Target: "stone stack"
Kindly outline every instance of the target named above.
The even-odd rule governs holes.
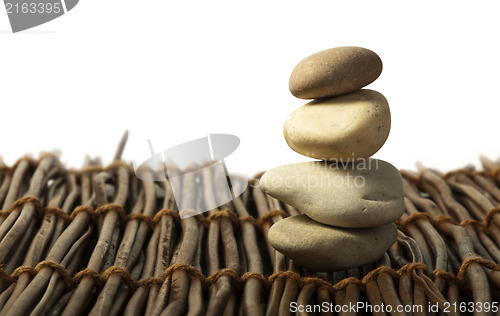
[[[308,269],[315,271],[335,271],[353,268],[372,262],[380,258],[396,240],[397,229],[393,222],[401,217],[404,210],[404,197],[401,176],[395,167],[385,161],[369,158],[382,147],[388,137],[391,121],[389,106],[384,96],[375,91],[362,88],[377,79],[382,70],[382,60],[371,50],[358,47],[340,47],[319,52],[308,57],[299,63],[292,72],[289,85],[291,93],[298,98],[314,100],[297,109],[289,116],[284,125],[284,137],[289,146],[295,151],[303,155],[320,160],[277,167],[266,172],[260,180],[261,187],[268,194],[299,209],[303,214],[287,218],[274,224],[269,231],[268,240],[274,248]]]

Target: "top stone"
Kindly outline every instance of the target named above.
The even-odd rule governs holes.
[[[382,62],[378,55],[372,51],[361,47],[339,47],[322,51],[312,55],[301,61],[293,70],[289,82],[289,87],[292,94],[297,97],[303,99],[314,99],[335,96],[352,92],[357,90],[371,83],[377,79],[381,73],[382,69]]]

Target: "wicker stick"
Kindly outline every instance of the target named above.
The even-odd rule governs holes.
[[[130,299],[123,314],[127,316],[132,315],[136,315],[144,313],[144,309],[147,302],[147,297],[149,289],[148,284],[145,284],[138,287]],[[153,277],[154,271],[154,264],[156,260],[156,253],[158,242],[160,230],[160,226],[156,225],[151,236],[151,238],[146,251],[146,257],[145,266],[143,271],[142,278],[143,279],[147,280]],[[151,286],[155,286],[154,282]]]
[[[299,293],[301,293],[300,285],[295,278],[286,278],[283,290],[279,304],[279,308],[278,313],[280,315],[286,315],[290,313],[290,302],[298,300]],[[288,272],[291,272],[297,275],[300,273],[299,268],[293,261],[289,260],[289,267]],[[302,298],[301,300],[310,299],[309,293],[307,291]]]
[[[423,188],[427,188],[427,192],[436,200],[442,200],[442,205],[441,207],[451,214],[454,214],[456,220],[463,221],[471,219],[471,216],[465,207],[453,198],[452,190],[451,189],[443,178],[435,172],[428,169],[421,172],[421,183]],[[479,240],[473,227],[469,226],[464,226],[474,246],[474,248],[478,255],[488,260],[492,260],[488,253]]]
[[[188,305],[187,316],[198,316],[205,315],[204,292],[204,288],[205,284],[203,283],[202,279],[192,276],[187,299],[188,301]],[[200,225],[197,243],[196,252],[193,262],[193,267],[199,271],[203,270],[201,266],[203,250],[206,245],[205,242],[206,237],[205,234],[206,229],[205,225]],[[196,197],[195,202],[197,207],[204,207],[204,202],[202,197],[199,193]]]
[[[133,251],[134,247],[139,250],[142,248],[146,238],[149,233],[149,225],[145,222],[138,219],[132,219],[127,223],[125,231],[113,266],[122,267],[130,271],[139,258],[140,252]],[[118,290],[122,283],[122,276],[119,274],[112,274],[107,280],[92,310],[91,315],[105,315],[109,313],[113,305],[118,305],[112,301],[116,295]],[[156,199],[154,186],[154,182],[143,182],[144,194],[139,195],[144,199],[139,198],[134,207],[131,214],[139,214],[151,217],[154,212]]]
[[[381,272],[377,278],[377,283],[379,287],[381,294],[385,304],[392,307],[393,311],[392,315],[400,315],[398,316],[407,315],[403,312],[398,312],[397,307],[402,304],[399,297],[394,280],[392,275],[387,272]],[[388,254],[385,254],[381,261],[380,267],[390,267],[391,263]],[[401,232],[398,233],[402,234]]]
[[[66,284],[60,280],[60,275],[57,273],[53,273],[46,290],[42,297],[31,313],[33,315],[44,315],[48,313],[50,309],[54,306],[67,289]],[[66,257],[62,260],[61,265],[65,267],[71,276],[72,275],[81,268],[81,260],[93,230],[90,226],[86,233],[74,244]]]
[[[26,157],[21,159],[10,169],[15,171],[14,172],[10,181],[10,186],[7,194],[4,201],[2,209],[9,209],[12,204],[23,195],[24,192],[21,191],[23,185],[20,185],[29,179],[26,175],[29,171],[32,164],[32,160]],[[0,225],[1,225],[7,216],[0,216]],[[0,238],[3,238],[3,235],[0,235]]]
[[[244,251],[247,262],[247,272],[251,275],[263,275],[263,267],[262,258],[259,251],[256,227],[251,221],[245,221],[241,223],[242,239],[245,252]],[[249,278],[245,284],[242,300],[242,306],[243,314],[247,316],[253,315],[258,316],[263,315],[264,311],[260,308],[261,300],[262,282],[256,278]],[[237,197],[233,202],[237,213],[240,218],[250,218],[246,207],[240,197]]]
[[[298,296],[301,292],[300,285],[295,277],[286,277],[284,286],[283,291],[281,295],[281,299],[279,303],[278,315],[288,315],[290,312],[290,302],[298,300]],[[283,211],[280,202],[276,199],[270,196],[267,196],[268,204],[270,209],[276,211]],[[295,276],[300,274],[300,270],[299,266],[295,264],[292,260],[288,260],[288,272]],[[281,260],[282,254],[277,251],[275,253],[277,259]],[[283,270],[282,266],[278,264],[275,271],[281,271]],[[310,298],[308,291],[303,298],[304,299],[308,297]],[[280,215],[277,219],[278,220],[282,219]],[[278,278],[274,281],[281,282]],[[278,260],[275,261],[278,263]]]
[[[452,224],[451,222],[442,222],[438,227],[441,232],[454,239],[459,248],[460,256],[463,261],[479,256],[475,251],[475,244],[466,228]],[[484,287],[488,282],[484,271],[480,265],[476,263],[472,263],[467,270],[467,275],[473,293],[474,301],[479,302],[491,302],[491,294],[488,287]],[[431,204],[427,203],[423,203],[419,200],[423,199],[420,195],[414,192],[411,186],[405,184],[405,193],[409,199],[417,205],[420,204],[426,212],[431,214],[436,211],[436,207],[426,208]],[[443,191],[451,192],[449,188],[445,187],[449,189],[442,188]]]
[[[417,226],[412,224],[410,224],[405,226],[405,233],[414,240],[415,240],[418,245],[422,255],[422,262],[426,265],[429,270],[434,270],[434,256],[423,234]]]
[[[2,293],[2,295],[0,295],[0,305],[3,309],[3,307],[8,299],[9,299],[14,291],[15,287],[15,284],[13,283],[8,287],[1,289]]]
[[[202,279],[196,278],[192,278],[189,290],[188,299],[188,309],[187,316],[198,316],[205,315],[205,307],[203,303],[204,300]],[[196,255],[194,261],[194,267],[201,271],[201,256],[203,251],[205,231],[205,227],[201,224],[200,229],[197,250]]]
[[[100,231],[99,238],[93,252],[86,269],[100,272],[105,264],[104,259],[111,249],[116,249],[117,243],[116,235],[119,230],[119,214],[114,211],[110,211],[104,216],[103,225]],[[91,293],[96,285],[95,279],[90,276],[84,276],[78,285],[63,314],[64,315],[72,316],[83,312],[91,297]],[[118,192],[113,203],[123,207],[127,198],[129,179],[129,171],[124,167],[119,167],[117,171],[118,187]],[[97,174],[94,182],[97,205],[99,207],[107,204],[107,196],[104,183],[112,177],[107,171]]]
[[[227,216],[210,221],[208,231],[208,274],[213,275],[220,268],[219,249],[218,241],[220,234],[225,261],[225,267],[239,275],[240,271],[238,249],[233,224]],[[209,302],[206,315],[219,315],[223,313],[233,314],[235,312],[228,310],[232,308],[228,305],[234,293],[230,275],[222,275],[209,289]],[[210,190],[205,193],[206,203],[214,203],[215,200],[221,201],[225,198],[223,190],[217,190],[213,191],[213,183],[222,183],[225,179],[220,179],[218,174],[213,175],[210,168],[204,168],[204,180],[208,181],[204,187]],[[231,212],[232,204],[227,204],[216,210],[209,211],[210,216],[214,216],[216,211],[222,211]]]
[[[314,283],[308,283],[302,288],[299,295],[297,299],[297,304],[302,305],[306,305],[310,304],[311,299],[313,296],[315,292],[316,288]],[[305,311],[301,312],[300,311],[296,314],[299,315],[309,315],[309,313]]]
[[[316,294],[316,300],[320,306],[324,306],[323,304],[328,305],[326,306],[331,306],[332,302],[331,291],[330,293],[330,288],[326,286],[322,286],[317,289]],[[331,310],[327,310],[329,311],[324,311],[320,314],[322,315],[327,316],[333,316],[335,311]]]
[[[280,307],[280,302],[283,292],[284,286],[284,282],[283,278],[277,278],[272,282],[266,313],[266,315],[277,315]],[[275,272],[285,271],[285,257],[280,253],[273,249],[268,240],[268,232],[271,224],[268,220],[262,224],[262,231],[274,271]],[[257,179],[252,191],[257,210],[260,217],[264,216],[269,213],[269,209],[268,202],[265,195],[261,189]],[[271,218],[274,223],[282,218],[282,216],[278,215]]]
[[[8,255],[11,250],[21,237],[23,232],[25,231],[30,222],[34,219],[36,210],[36,205],[30,201],[13,210],[2,224],[0,228],[1,241],[0,242],[0,249],[3,249],[0,253],[0,263],[5,263]],[[53,155],[48,155],[41,160],[33,176],[29,190],[26,194],[26,196],[31,196],[36,198],[40,197],[47,182],[44,182],[46,174],[50,172],[54,167],[56,170],[60,168],[56,164],[56,159]],[[8,233],[6,230],[8,226]],[[18,192],[14,189],[13,191]]]
[[[176,227],[174,220],[171,216],[162,216],[160,222],[160,241],[158,245],[154,277],[160,277],[168,266],[170,264],[170,260],[175,261],[174,249],[176,244],[177,236],[177,232],[176,228],[180,229],[180,226]],[[166,191],[165,196],[164,209],[174,209],[173,195],[172,190],[169,184],[165,184],[165,189]],[[153,305],[157,296],[160,296],[160,289],[157,285],[153,285],[150,292],[150,298],[148,302],[148,308]],[[163,284],[162,289],[170,287],[170,280],[171,276],[167,276],[167,278]],[[162,291],[165,295],[165,297],[168,297],[169,293],[168,291]],[[147,308],[146,313],[149,314]]]
[[[154,287],[152,288],[146,311],[146,314],[151,315],[159,315],[168,302],[171,286],[172,274],[167,275],[157,293]],[[165,262],[165,257],[162,255],[172,250],[166,248],[169,244],[160,242],[159,245],[158,255],[157,263],[155,273],[157,275],[162,275],[168,264],[175,264],[180,251],[181,246],[188,247],[181,242],[171,244],[175,246],[172,254],[172,258],[170,262]],[[165,223],[166,219],[162,216],[162,230],[160,236],[168,236],[167,233]],[[180,177],[172,179],[174,185],[180,186]],[[173,193],[166,191],[168,190],[172,191],[170,186],[165,186],[166,194],[166,200],[168,196],[167,194],[171,194],[173,197]],[[183,230],[182,225],[183,220],[179,222],[179,227],[182,235]],[[165,267],[161,269],[163,263],[165,263]],[[180,241],[182,237],[178,237],[179,241]]]
[[[65,183],[67,187],[68,195],[66,196],[61,208],[65,214],[70,214],[74,207],[80,195],[80,189],[78,185],[76,176],[74,172],[66,172],[66,178]],[[55,226],[54,231],[44,254],[44,258],[48,256],[48,254],[53,247],[57,240],[61,235],[63,231],[67,226],[68,224],[64,218],[58,217]]]
[[[405,272],[401,274],[399,281],[399,286],[398,293],[400,298],[403,305],[409,306],[413,306],[414,304],[413,291],[413,287],[412,276],[410,271],[405,271]],[[413,311],[408,313],[409,316],[413,315]]]
[[[222,242],[224,249],[225,267],[235,272],[239,277],[240,270],[238,248],[235,237],[233,225],[229,218],[223,217],[221,220],[221,232]],[[235,290],[232,285],[232,278],[228,275],[222,275],[217,281],[218,290],[214,302],[214,306],[226,306],[224,309],[224,313],[235,314],[232,309],[231,302],[234,303],[235,297]],[[218,308],[210,309],[210,304],[207,310],[207,315],[218,315],[216,312]]]
[[[435,260],[433,267],[437,270],[446,271],[448,264],[448,257],[446,249],[446,245],[442,238],[439,234],[434,228],[427,217],[416,217],[415,223],[431,246]],[[405,197],[405,204],[408,215],[420,214],[411,200]],[[434,281],[440,292],[444,294],[445,289],[447,282],[441,276],[437,276]],[[403,220],[409,217],[407,215],[403,215]],[[411,223],[406,227],[412,226]]]
[[[161,313],[161,315],[181,315],[185,312],[187,305],[187,300],[190,281],[190,277],[186,271],[182,270],[177,270],[172,273],[171,282],[171,289],[167,306]],[[179,248],[179,254],[173,259],[177,259],[175,263],[181,263],[190,265],[195,255],[197,239],[199,231],[198,223],[196,219],[190,217],[180,221],[182,222],[181,226],[185,235],[181,235],[181,240],[185,240]],[[155,310],[153,310],[153,315],[155,314]]]
[[[208,275],[212,275],[220,269],[219,256],[219,237],[221,236],[220,229],[221,223],[219,218],[209,222],[207,234],[207,271]],[[211,284],[208,290],[209,293],[207,313],[221,315],[227,302],[228,296],[223,297],[224,300],[219,299],[219,302],[214,302],[218,289],[222,287],[221,281],[217,280],[217,284]],[[203,193],[206,205],[216,205],[216,197],[213,191],[213,186],[212,173],[210,168],[202,168],[203,175],[203,179],[209,183],[204,183],[205,190]],[[209,214],[212,215],[219,209],[210,210]],[[226,290],[224,294],[228,293]]]
[[[477,189],[471,185],[466,184],[462,184],[450,179],[448,181],[453,189],[463,194],[462,200],[467,205],[468,209],[479,215],[477,219],[482,220],[487,214],[491,210],[495,208],[496,204],[494,204],[489,200],[487,195],[483,194]],[[494,214],[491,218],[493,225],[489,225],[489,233],[492,239],[487,235],[485,233],[483,229],[476,229],[480,241],[491,256],[492,257],[486,259],[492,260],[493,257],[498,264],[500,257],[500,248],[496,245],[500,244],[500,231],[497,226],[500,219],[500,214]]]
[[[482,193],[472,185],[459,183],[454,180],[454,178],[449,178],[448,182],[452,188],[462,194],[462,201],[472,213],[476,215],[476,220],[482,220],[487,214],[491,210],[498,204],[490,201],[487,196]],[[477,233],[480,240],[485,248],[492,257],[485,258],[491,260],[496,257],[495,261],[498,263],[500,258],[500,250],[490,238],[485,234],[483,230],[478,230]],[[496,243],[500,245],[500,231],[497,225],[500,225],[500,214],[496,213],[491,218],[493,224],[489,228],[489,233]]]
[[[162,307],[161,315],[181,315],[185,312],[187,305],[187,300],[190,281],[190,277],[187,271],[183,270],[176,270],[172,273],[171,290],[169,297],[168,304],[164,310],[163,307],[167,303],[161,300],[157,300],[157,306]],[[192,264],[196,254],[200,223],[195,217],[188,217],[181,220],[181,227],[182,231],[180,244],[176,258],[174,263],[191,265]],[[194,172],[187,174],[182,187],[183,197],[181,202],[189,205],[196,201],[197,195],[197,189],[195,185]],[[181,205],[181,210],[188,210],[188,208]],[[154,308],[152,315],[156,315],[157,308]]]
[[[347,304],[348,307],[350,303],[355,304],[360,301],[360,287],[356,284],[349,284],[345,289],[345,297],[344,304]],[[356,315],[359,313],[355,312],[347,311],[349,312],[343,312],[340,314],[345,315]]]
[[[170,215],[163,215],[156,224],[153,231],[146,250],[146,258],[145,265],[141,279],[147,280],[153,277],[157,279],[161,278],[163,272],[168,266],[170,262],[175,242],[174,242],[176,231],[173,217]],[[152,306],[156,299],[160,286],[155,282],[148,288],[147,284],[140,286],[134,293],[125,310],[125,315],[136,315],[141,313],[145,310],[146,314],[150,314]],[[169,182],[163,182],[164,198],[162,210],[173,210],[175,206],[172,190]]]
[[[49,243],[57,223],[57,216],[53,213],[49,213],[44,216],[42,224],[38,232],[33,239],[30,247],[26,255],[23,266],[34,266],[43,259],[43,252],[48,250],[46,245]],[[31,275],[27,272],[20,274],[15,285],[15,289],[11,296],[11,298],[3,307],[3,309],[8,310],[12,304],[28,284],[31,280]],[[66,194],[66,185],[62,185],[57,189],[57,193],[49,200],[48,207],[53,208],[59,208],[61,205]],[[30,229],[23,239],[31,239],[32,233],[34,229],[34,225],[30,225]],[[56,186],[61,183],[56,181],[53,186]],[[12,268],[7,268],[6,271],[12,271]],[[21,246],[15,250],[22,250]],[[16,264],[14,268],[18,266]]]
[[[36,205],[30,200],[19,207],[14,209],[5,220],[2,225],[8,225],[11,218],[15,218],[15,221],[0,243],[0,262],[5,262],[5,257],[13,246],[17,246],[15,253],[22,252],[13,256],[14,260],[24,259],[18,257],[23,254],[22,249],[31,242],[25,236],[30,236],[34,233],[34,229]],[[46,155],[40,160],[32,179],[29,190],[25,195],[37,198],[41,197],[42,192],[54,170],[58,171],[60,167],[57,162],[56,158],[52,155]],[[24,300],[18,304],[19,310],[13,309],[14,303],[19,297],[26,284],[29,280],[29,276],[25,276],[21,281],[21,285],[19,289],[13,293],[0,313],[5,315],[10,310],[13,315],[17,314],[19,315],[24,313],[35,304],[36,296],[24,296]],[[12,188],[11,192],[18,192],[17,188]],[[25,161],[21,161],[20,165],[24,165]],[[24,230],[28,234],[21,234]],[[13,184],[20,183],[16,180]]]
[[[477,183],[480,188],[481,189],[487,192],[494,200],[496,204],[500,203],[500,190],[495,184],[494,180],[484,175],[480,174],[474,174],[470,176],[473,180],[476,184]]]
[[[4,200],[7,194],[12,177],[11,170],[4,162],[1,156],[0,157],[0,205],[2,205],[3,207]]]

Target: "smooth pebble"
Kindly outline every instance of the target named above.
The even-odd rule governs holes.
[[[396,240],[397,234],[397,228],[393,223],[375,227],[354,229],[333,227],[315,222],[304,214],[286,218],[275,223],[270,229],[268,235],[269,241],[274,248],[299,264],[310,270],[327,272],[344,270],[364,265],[377,260],[385,253]]]
[[[328,99],[316,100],[306,104],[293,111],[285,121],[283,131],[285,139],[290,148],[302,155],[317,159],[338,161],[339,160],[348,161],[348,159],[367,158],[376,153],[384,144],[389,134],[391,123],[390,109],[386,99],[383,95],[373,90],[364,89],[342,96]]]
[[[384,160],[369,159],[358,163],[345,164],[317,161],[305,162],[280,166],[269,170],[260,178],[260,186],[264,192],[300,210],[314,220],[324,224],[342,227],[367,227],[387,224],[399,219],[405,210],[402,180],[399,170]]]
[[[294,96],[304,99],[311,99],[328,97],[348,93],[360,89],[374,81],[378,78],[382,71],[382,62],[379,56],[371,50],[359,47],[339,47],[321,51],[310,56],[301,61],[293,70],[289,82],[289,89]]]

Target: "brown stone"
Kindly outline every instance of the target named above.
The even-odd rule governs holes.
[[[355,91],[371,83],[377,79],[381,73],[382,69],[382,62],[378,55],[372,51],[361,47],[339,47],[321,51],[306,58],[299,63],[292,72],[289,82],[289,87],[292,94],[297,97],[303,99],[314,99],[335,96]]]
[[[385,253],[396,240],[397,236],[397,228],[393,223],[381,226],[366,228],[339,228],[318,223],[303,214],[286,218],[275,223],[270,229],[268,235],[269,241],[274,248],[299,264],[310,270],[327,272],[344,270],[364,265],[375,261],[382,257]]]

